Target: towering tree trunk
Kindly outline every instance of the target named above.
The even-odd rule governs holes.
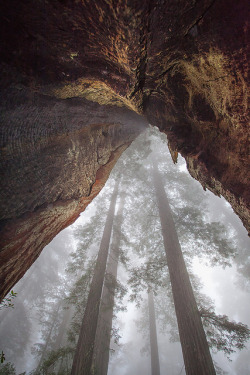
[[[92,374],[97,375],[106,375],[108,371],[109,356],[113,314],[114,300],[115,287],[117,276],[117,272],[119,256],[119,252],[121,239],[121,229],[123,217],[123,211],[125,199],[124,192],[121,197],[118,210],[115,219],[115,225],[113,227],[113,237],[109,255],[107,268],[102,295],[100,310],[94,348],[94,357],[92,370]]]
[[[159,358],[158,347],[157,338],[156,323],[155,314],[154,299],[152,290],[148,290],[148,301],[149,315],[150,335],[150,339],[151,359],[151,375],[160,375],[160,369]]]
[[[215,371],[205,334],[196,302],[182,253],[167,196],[164,187],[162,179],[157,167],[155,160],[153,160],[153,180],[155,189],[165,248],[172,289],[173,296],[179,331],[185,367],[187,375],[215,375]]]
[[[108,213],[100,246],[94,273],[91,284],[83,319],[76,350],[73,362],[71,374],[74,375],[90,375],[91,371],[91,366],[93,359],[94,344],[97,327],[100,303],[106,267],[111,234],[113,223],[116,202],[118,191],[119,181],[117,181],[114,188]]]

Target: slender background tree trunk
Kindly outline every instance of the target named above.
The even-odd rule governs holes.
[[[101,297],[105,274],[110,241],[115,209],[118,192],[119,180],[117,181],[114,188],[108,213],[101,242],[96,264],[90,288],[87,304],[85,310],[81,328],[72,367],[71,375],[90,375],[93,358],[94,345],[97,327]]]
[[[157,336],[156,323],[155,314],[154,299],[152,290],[150,289],[148,292],[148,301],[149,315],[150,335],[150,340],[151,360],[151,375],[160,375],[160,371],[159,356],[158,349]]]
[[[113,237],[109,255],[106,275],[103,290],[97,329],[94,350],[94,359],[93,363],[92,374],[99,375],[106,375],[108,371],[109,356],[112,325],[115,290],[115,284],[116,284],[120,245],[121,239],[121,229],[123,218],[123,211],[125,199],[125,194],[122,193],[117,213],[115,217],[115,223],[113,227]]]
[[[159,212],[167,260],[171,283],[174,302],[178,325],[185,367],[187,375],[216,375],[215,371],[205,334],[191,284],[182,253],[174,223],[171,210],[161,177],[155,160],[153,156],[153,179]]]

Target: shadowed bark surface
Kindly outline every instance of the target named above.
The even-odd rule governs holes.
[[[4,296],[26,271],[39,255],[43,248],[63,229],[75,221],[80,214],[104,186],[111,170],[118,158],[131,142],[146,126],[145,120],[129,109],[110,106],[103,107],[98,104],[81,99],[60,100],[56,101],[44,97],[38,99],[37,105],[23,106],[18,107],[17,112],[5,113],[6,125],[1,135],[4,142],[0,171],[2,177],[0,197],[1,203],[0,240],[1,245],[0,260],[0,274],[1,296]]]
[[[138,135],[145,120],[142,116],[166,133],[174,161],[180,152],[186,159],[191,175],[200,181],[202,186],[226,197],[249,231],[248,144],[248,26],[249,4],[248,0],[204,0],[200,1],[178,0],[135,0],[59,1],[14,0],[0,3],[1,132],[0,137],[1,163],[1,245],[3,249],[1,253],[1,295],[5,294],[22,275],[47,243],[61,230],[74,221],[99,190],[108,176],[114,162],[126,146]],[[97,172],[102,173],[102,182],[98,179]]]

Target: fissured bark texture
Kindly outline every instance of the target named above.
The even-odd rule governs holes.
[[[99,191],[117,157],[122,151],[140,132],[146,121],[137,114],[145,115],[149,122],[167,134],[171,152],[175,161],[179,151],[185,158],[191,175],[216,194],[224,195],[249,230],[248,149],[247,92],[248,0],[214,0],[193,1],[187,0],[121,0],[71,1],[64,0],[42,1],[29,0],[21,1],[14,0],[0,3],[1,67],[0,87],[1,91],[1,210],[2,266],[4,270],[1,282],[5,293],[38,255],[43,247],[63,228],[73,221],[91,199],[94,186]],[[102,182],[98,185],[96,174],[100,168],[103,172]]]
[[[137,114],[125,107],[103,106],[82,98],[63,99],[56,99],[36,94],[29,100],[22,91],[20,98],[17,94],[11,110],[4,106],[4,123],[1,136],[2,144],[2,156],[0,168],[1,178],[1,220],[0,237],[1,241],[0,266],[0,282],[2,296],[19,280],[34,261],[39,255],[44,246],[50,242],[56,234],[73,222],[99,192],[104,185],[116,161],[131,142],[146,126],[145,120]]]
[[[248,31],[249,3],[243,0],[237,1],[177,1],[172,8],[164,5],[159,17],[152,15],[150,41],[148,49],[148,60],[144,88],[146,92],[143,104],[149,120],[167,134],[170,148],[176,159],[178,151],[185,157],[190,174],[202,183],[204,188],[208,188],[218,195],[223,195],[230,203],[249,232],[249,204],[248,139],[249,135],[248,124],[248,106],[247,102],[248,90],[248,55],[249,36]]]

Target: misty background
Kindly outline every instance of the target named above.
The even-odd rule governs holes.
[[[65,374],[70,372],[72,354],[85,304],[115,181],[120,178],[120,191],[126,196],[122,218],[122,231],[115,301],[109,368],[108,375],[151,375],[148,320],[147,283],[149,279],[154,295],[159,354],[161,374],[182,375],[185,371],[171,299],[168,276],[164,261],[163,247],[155,198],[150,186],[150,173],[152,152],[157,160],[158,168],[164,179],[164,187],[169,199],[182,249],[194,290],[198,293],[208,306],[212,306],[216,314],[228,316],[231,321],[240,322],[250,327],[250,271],[249,238],[241,222],[224,198],[217,197],[208,191],[204,191],[201,185],[189,175],[184,159],[179,155],[175,165],[168,150],[166,137],[153,127],[136,139],[121,157],[102,191],[91,203],[75,223],[56,236],[24,276],[12,289],[17,295],[13,299],[14,307],[0,309],[0,349],[6,358],[0,369],[0,374],[10,374],[33,373],[47,361],[52,352],[55,358],[47,373]],[[212,356],[217,368],[217,374],[246,375],[250,373],[250,344],[249,339],[244,349],[229,353],[212,349]],[[211,244],[214,238],[219,243]]]

